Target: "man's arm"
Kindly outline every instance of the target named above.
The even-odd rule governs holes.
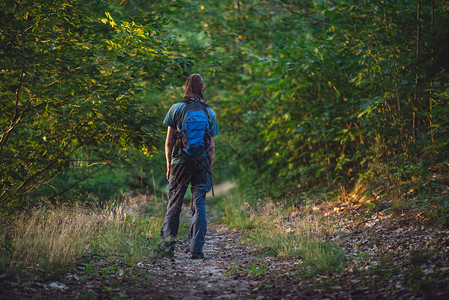
[[[210,168],[212,168],[213,163],[215,155],[215,138],[213,137],[211,137],[209,146],[207,150],[207,154],[209,158],[210,164]]]
[[[168,181],[169,179],[170,171],[171,159],[171,155],[173,147],[173,137],[175,129],[169,126],[167,132],[167,134],[165,144],[165,154],[166,158],[167,168],[166,177]]]

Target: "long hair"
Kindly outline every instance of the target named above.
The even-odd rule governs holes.
[[[198,74],[191,74],[187,79],[185,86],[185,92],[184,97],[185,99],[189,99],[193,98],[199,100],[204,100],[203,94],[203,90],[204,82],[202,77]]]

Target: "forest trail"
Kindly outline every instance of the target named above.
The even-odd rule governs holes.
[[[254,299],[257,294],[257,282],[250,277],[230,272],[234,268],[239,269],[258,260],[251,249],[239,243],[241,234],[220,224],[209,225],[204,249],[205,259],[191,260],[187,247],[187,240],[178,240],[177,247],[174,258],[157,258],[149,257],[145,260],[134,265],[127,265],[122,262],[114,262],[105,257],[97,256],[91,256],[88,264],[84,263],[75,268],[71,272],[49,281],[37,277],[24,280],[3,282],[0,294],[0,299],[46,299],[50,298],[61,299]],[[87,264],[92,267],[92,271],[85,272]]]
[[[319,213],[328,217],[328,226],[337,228],[327,239],[338,245],[345,253],[344,268],[319,274],[307,274],[301,267],[301,257],[281,258],[268,255],[241,241],[247,231],[230,228],[223,224],[216,224],[211,216],[204,248],[206,259],[190,260],[184,233],[180,235],[174,258],[155,258],[150,255],[138,263],[126,263],[120,259],[93,254],[86,257],[68,272],[45,279],[38,276],[26,279],[12,279],[0,278],[0,299],[184,299],[339,299],[364,299],[368,298],[409,299],[446,299],[449,295],[449,229],[441,229],[429,224],[419,211],[409,209],[398,215],[376,213],[368,217],[360,218],[366,210],[363,205],[352,203],[329,204],[325,203],[319,207]],[[183,209],[184,219],[188,219],[190,207],[187,203]]]

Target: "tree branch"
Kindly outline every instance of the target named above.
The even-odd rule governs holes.
[[[4,197],[6,190],[3,191],[0,198],[0,203],[4,202],[4,200],[15,195],[31,181],[35,179],[38,176],[42,174],[55,165],[55,164],[70,144],[71,144],[72,140],[70,140],[59,151],[53,160],[48,163],[43,169],[33,174],[27,178],[8,196]],[[76,135],[85,125],[90,120],[86,120],[82,123],[77,125],[74,129],[74,135]],[[81,144],[69,151],[69,153],[65,156],[68,157],[75,151],[81,147]],[[25,194],[42,185],[42,184],[30,187],[26,192],[21,194]]]
[[[4,132],[3,133],[2,137],[0,140],[0,154],[9,137],[11,132],[17,125],[23,117],[24,113],[28,110],[30,105],[33,100],[33,98],[31,98],[27,103],[25,107],[15,121],[13,116],[12,125]]]
[[[25,29],[20,35],[20,36],[24,34],[31,29],[35,27],[40,23],[47,20],[50,16],[54,14],[54,12],[49,13],[44,19],[38,21],[34,24]]]
[[[289,7],[285,5],[281,1],[271,0],[272,3],[280,5],[283,9],[285,9],[291,13],[294,14],[307,18],[317,23],[327,25],[330,23],[326,20],[320,19],[313,16],[302,13],[292,9]]]
[[[65,78],[76,71],[77,70],[78,70],[84,67],[85,66],[79,66],[75,68],[69,72],[65,74],[61,77],[47,85],[42,88],[42,90],[44,90],[48,88],[57,83],[58,83]]]
[[[28,110],[29,106],[33,100],[37,97],[37,95],[33,95],[33,96],[28,102],[25,107],[20,114],[21,115],[17,117],[18,111],[19,91],[22,84],[23,74],[23,70],[22,70],[18,88],[17,87],[16,94],[16,110],[12,120],[11,123],[10,127],[4,132],[0,140],[0,152],[1,152],[9,137],[11,132],[18,124],[22,118],[25,112]],[[78,66],[69,72],[65,74],[61,77],[47,85],[41,88],[41,91],[46,89],[52,86],[53,85],[58,83],[65,78],[76,71],[84,67],[85,66]]]
[[[19,6],[20,6],[21,0],[18,0],[14,9],[13,14],[13,16],[16,12]]]
[[[79,180],[68,187],[64,189],[60,192],[55,194],[48,198],[48,200],[52,200],[57,197],[68,191],[80,183],[84,181],[94,174],[95,173],[110,165],[111,163],[111,161],[106,161],[102,166],[97,168],[93,171],[88,174],[84,177]]]

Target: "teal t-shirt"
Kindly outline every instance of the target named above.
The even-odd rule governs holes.
[[[180,102],[173,105],[168,112],[163,122],[166,125],[176,129],[178,120],[182,117],[183,110],[186,104],[184,102]],[[211,136],[213,137],[219,135],[219,130],[216,118],[215,112],[208,106],[206,107],[209,117],[212,124],[211,131]],[[179,164],[187,162],[182,154],[180,153],[181,149],[176,150],[174,146],[173,148],[171,164]],[[207,155],[204,151],[203,156]]]

